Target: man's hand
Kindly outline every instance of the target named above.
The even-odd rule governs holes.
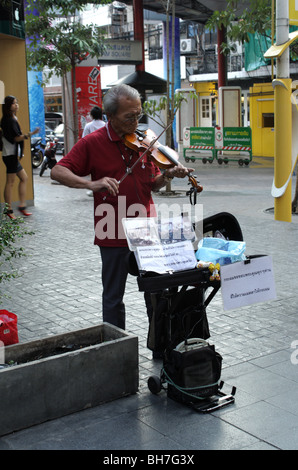
[[[89,184],[89,189],[95,192],[107,190],[110,195],[115,196],[118,194],[119,190],[119,185],[118,181],[114,178],[109,177],[105,177],[95,181],[91,181]]]
[[[183,178],[187,176],[192,172],[195,170],[192,168],[187,168],[180,164],[170,169],[166,170],[165,175],[166,177],[171,178],[177,177],[179,178]]]
[[[119,193],[119,183],[115,178],[105,177],[95,181],[91,181],[88,179],[75,175],[72,171],[67,168],[60,165],[55,165],[51,171],[51,178],[66,186],[81,189],[87,189],[96,192],[103,191],[107,191],[110,195],[115,196]]]

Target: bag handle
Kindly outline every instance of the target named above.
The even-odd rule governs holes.
[[[206,340],[199,338],[190,338],[190,339],[182,341],[182,342],[178,344],[174,350],[179,352],[183,352],[189,349],[194,349],[194,347],[202,347],[209,346],[209,344]]]

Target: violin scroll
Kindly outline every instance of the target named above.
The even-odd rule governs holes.
[[[188,176],[189,180],[189,184],[191,184],[193,188],[195,188],[199,193],[203,191],[203,186],[199,184],[199,180],[198,182],[195,175],[190,175]]]
[[[185,194],[189,195],[190,201],[191,204],[194,205],[196,204],[197,198],[197,194],[203,191],[203,186],[199,184],[199,183],[197,180],[195,175],[190,175],[189,173],[188,177],[189,179],[189,183],[187,183],[192,185],[191,189]]]

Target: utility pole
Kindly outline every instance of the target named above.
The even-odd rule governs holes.
[[[274,171],[274,183],[272,189],[272,194],[275,199],[275,219],[282,221],[291,222],[292,212],[292,189],[291,178],[288,180],[291,173],[292,151],[292,107],[291,102],[292,82],[290,75],[289,46],[277,57],[276,68],[276,79],[272,81],[275,93],[275,148]],[[289,0],[276,0],[276,47],[289,42]]]

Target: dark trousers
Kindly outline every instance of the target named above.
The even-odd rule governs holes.
[[[125,329],[125,306],[123,300],[128,272],[126,259],[129,252],[129,247],[100,247],[102,262],[102,278],[103,292],[102,297],[103,321],[110,323],[120,328]]]
[[[125,329],[125,306],[123,300],[128,272],[128,260],[127,258],[130,251],[128,247],[100,247],[102,263],[102,282],[103,288],[102,301],[103,321],[115,325],[122,329]],[[150,321],[152,314],[152,308],[150,298],[150,293],[145,293],[144,296],[145,300],[144,307],[144,315],[146,315],[146,308],[149,321]]]

